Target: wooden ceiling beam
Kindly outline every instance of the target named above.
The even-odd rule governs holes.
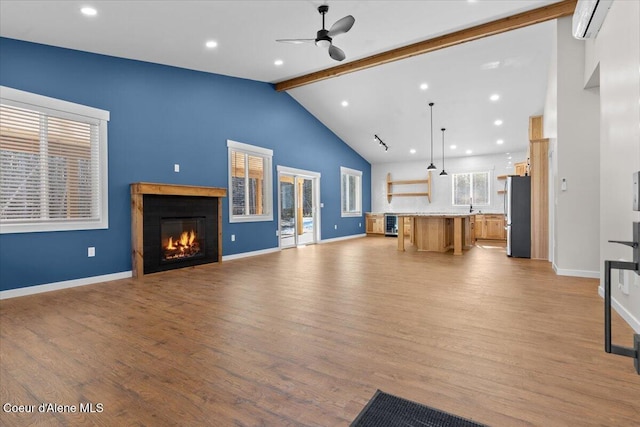
[[[377,54],[330,68],[280,82],[275,85],[276,91],[284,91],[342,75],[419,55],[471,41],[559,18],[572,15],[574,12],[577,0],[564,0],[549,5],[468,28]]]

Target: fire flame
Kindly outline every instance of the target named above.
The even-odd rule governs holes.
[[[178,239],[174,242],[173,237],[169,237],[168,243],[166,247],[167,250],[176,250],[178,249],[182,251],[186,248],[191,247],[196,239],[196,235],[195,231],[191,230],[190,232],[183,232]]]

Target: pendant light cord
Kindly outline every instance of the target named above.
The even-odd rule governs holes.
[[[433,107],[434,103],[432,101],[430,104],[429,102],[430,110],[431,130],[431,164],[433,164]]]
[[[442,141],[443,151],[442,155],[443,167],[442,171],[440,174],[440,176],[446,176],[447,174],[445,170],[445,139],[444,134],[446,129],[445,128],[441,128],[442,134]]]

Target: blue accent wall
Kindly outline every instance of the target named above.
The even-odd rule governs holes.
[[[323,240],[364,233],[364,217],[340,218],[340,166],[363,171],[363,211],[370,211],[370,164],[348,146],[285,92],[276,92],[271,84],[143,62],[0,38],[0,85],[110,111],[108,130],[109,194],[109,229],[101,230],[8,234],[0,235],[0,291],[120,272],[131,271],[130,184],[136,182],[152,182],[219,187],[228,187],[227,139],[272,149],[274,185],[273,191],[274,221],[229,224],[227,197],[223,203],[223,255],[230,255],[278,247],[277,231],[277,165],[309,170],[321,173],[321,232]],[[96,257],[87,258],[88,246],[96,247]],[[180,164],[180,173],[173,172],[174,163]],[[236,241],[231,243],[230,234],[236,234]]]

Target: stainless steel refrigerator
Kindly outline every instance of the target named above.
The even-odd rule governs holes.
[[[530,176],[508,176],[506,181],[505,204],[506,225],[507,237],[507,255],[512,257],[531,258],[531,180]]]

